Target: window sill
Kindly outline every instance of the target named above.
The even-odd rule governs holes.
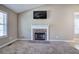
[[[7,38],[9,37],[7,36],[0,36],[0,39]]]

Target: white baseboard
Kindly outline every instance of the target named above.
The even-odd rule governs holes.
[[[30,40],[32,39],[20,38],[18,39],[16,40]]]
[[[68,42],[74,42],[70,40],[46,40],[49,41],[57,41]]]
[[[57,41],[68,42],[74,42],[70,40],[45,40],[48,41]],[[19,40],[32,40],[30,39],[23,38],[21,39],[16,39]]]
[[[2,48],[16,41],[18,39],[15,39],[11,41],[0,46],[0,48]]]

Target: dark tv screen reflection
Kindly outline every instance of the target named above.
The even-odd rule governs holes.
[[[33,19],[47,19],[47,11],[33,11]]]

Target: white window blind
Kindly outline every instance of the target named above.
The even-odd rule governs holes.
[[[3,12],[0,12],[0,37],[3,36],[7,36],[7,14]]]

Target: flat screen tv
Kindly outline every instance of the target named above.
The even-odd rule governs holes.
[[[33,19],[47,19],[47,11],[33,11]]]

